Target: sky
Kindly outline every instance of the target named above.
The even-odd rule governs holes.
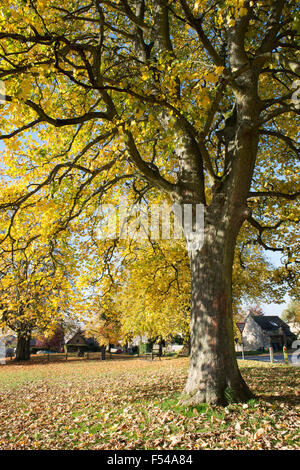
[[[284,303],[279,304],[275,303],[271,303],[269,304],[265,303],[261,303],[258,305],[262,308],[264,315],[281,316],[282,312],[286,309],[288,304],[290,301],[290,297],[286,294],[284,298]],[[276,267],[280,265],[280,260],[281,254],[275,253],[268,251],[270,252],[266,252],[266,256],[269,261]]]
[[[282,312],[286,309],[290,299],[288,295],[287,294],[284,298],[284,303],[280,304],[273,303],[267,304],[260,304],[261,309],[262,308],[264,315],[281,316]]]

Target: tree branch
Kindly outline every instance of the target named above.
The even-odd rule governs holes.
[[[283,198],[289,200],[295,200],[300,194],[300,192],[292,193],[285,193],[274,191],[259,191],[255,192],[249,192],[249,194],[248,198],[261,197],[274,197]]]

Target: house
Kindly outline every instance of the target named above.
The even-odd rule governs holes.
[[[17,338],[16,336],[12,334],[8,334],[2,338],[4,341],[6,347],[9,348],[16,348],[17,346]]]
[[[98,342],[92,337],[87,337],[85,336],[85,332],[82,330],[78,330],[72,337],[72,338],[67,341],[65,345],[66,347],[67,352],[76,352],[81,353],[87,351],[99,351],[100,348]]]
[[[244,348],[244,350],[249,351],[253,350],[266,349],[272,346],[274,350],[282,350],[283,346],[291,347],[292,344],[296,337],[290,330],[289,326],[277,316],[266,316],[249,314],[245,320],[245,322],[242,333],[242,337]]]
[[[15,354],[16,349],[17,345],[17,338],[15,335],[11,334],[2,334],[0,329],[0,360],[4,357],[13,357]]]

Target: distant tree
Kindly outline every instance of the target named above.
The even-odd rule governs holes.
[[[289,303],[289,304],[287,308],[283,311],[281,316],[282,320],[290,324],[294,333],[298,335],[300,334],[300,301],[294,300]]]
[[[18,251],[11,256],[3,251],[0,258],[0,328],[9,328],[17,334],[16,360],[28,360],[30,356],[30,344],[32,332],[37,329],[44,332],[53,332],[57,327],[57,322],[63,318],[65,309],[69,306],[73,291],[68,274],[63,265],[58,262],[59,254],[45,245],[36,245],[26,257],[23,251]]]
[[[54,351],[59,352],[63,343],[64,336],[64,332],[61,326],[57,326],[53,333],[48,336],[41,335],[37,335],[36,341],[35,344],[36,348]]]
[[[248,309],[248,313],[249,313],[255,316],[263,316],[264,314],[262,308],[257,305],[253,306],[250,306]]]
[[[99,303],[96,298],[93,308],[94,317],[86,326],[86,335],[95,338],[100,346],[109,346],[112,344],[116,344],[122,340],[121,327],[116,309],[114,303],[112,299],[106,301],[108,302],[104,304]]]

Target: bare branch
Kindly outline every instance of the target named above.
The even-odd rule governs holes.
[[[264,249],[276,252],[280,251],[284,251],[284,248],[275,247],[271,247],[266,244],[262,239],[262,235],[264,231],[269,230],[274,230],[284,223],[285,222],[281,219],[278,223],[273,226],[263,226],[255,219],[254,219],[251,214],[247,219],[250,224],[257,229],[259,233],[257,239],[256,238],[257,243],[261,245]]]

